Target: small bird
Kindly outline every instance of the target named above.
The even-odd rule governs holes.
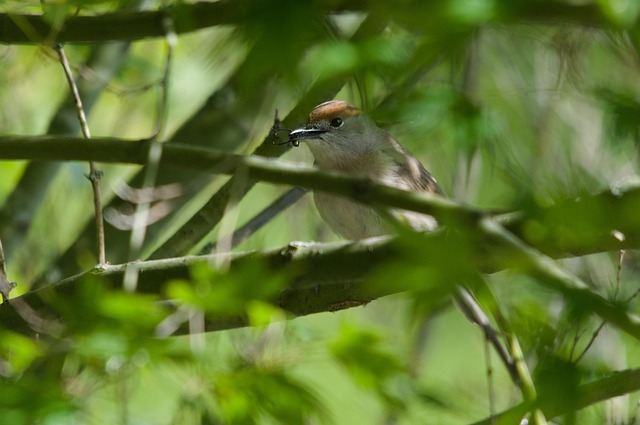
[[[320,104],[311,111],[307,126],[290,131],[289,140],[294,146],[298,146],[300,141],[306,140],[318,167],[368,178],[402,190],[434,193],[441,196],[446,196],[436,181],[417,159],[396,140],[355,107],[344,101],[336,100]],[[314,195],[315,204],[322,218],[334,232],[347,239],[354,240],[389,234],[391,230],[383,216],[373,208],[348,199],[316,191]],[[495,348],[514,379],[519,379],[514,363],[498,338],[498,332],[491,327],[491,323],[471,293],[461,286],[457,286],[453,296],[456,303],[467,318],[481,327],[489,341]],[[425,231],[435,228],[437,223],[433,217],[409,211],[391,210],[390,215],[404,221],[417,231]]]
[[[306,140],[319,168],[337,171],[366,178],[400,189],[410,191],[429,192],[444,196],[444,193],[436,181],[418,160],[394,138],[378,126],[360,110],[347,102],[339,100],[333,100],[318,105],[311,112],[306,126],[290,131],[289,140],[297,147],[300,141]],[[315,204],[322,218],[335,233],[347,239],[354,240],[389,234],[390,230],[387,221],[376,209],[348,199],[317,191],[313,193]],[[408,224],[417,231],[433,230],[437,224],[433,217],[418,213],[400,210],[389,210],[391,215]]]

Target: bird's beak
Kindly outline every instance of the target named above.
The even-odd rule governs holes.
[[[289,136],[289,140],[294,146],[298,146],[300,140],[307,139],[311,139],[320,137],[320,135],[326,133],[326,130],[316,128],[308,127],[304,127],[302,128],[296,129],[290,132]]]

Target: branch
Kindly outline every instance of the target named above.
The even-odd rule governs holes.
[[[81,43],[126,40],[130,41],[165,36],[162,20],[169,16],[175,24],[175,31],[177,35],[219,25],[239,24],[258,14],[259,2],[249,1],[228,1],[200,2],[191,4],[179,2],[161,10],[132,12],[116,12],[93,16],[69,16],[60,29],[56,29],[41,15],[19,14],[0,14],[0,43],[15,44],[30,44],[70,42]],[[534,6],[524,2],[515,2],[508,0],[499,3],[495,10],[494,19],[495,23],[532,22],[570,22],[589,26],[610,27],[614,25],[597,4],[567,4],[557,1],[536,2]],[[420,2],[411,2],[400,5],[393,4],[392,8],[383,3],[369,2],[357,0],[343,0],[339,1],[328,1],[321,6],[332,12],[347,11],[369,11],[412,24],[423,23],[428,18],[433,19],[430,13],[438,12],[438,8],[431,7]]]
[[[165,9],[156,11],[116,12],[95,16],[69,16],[60,30],[56,31],[42,15],[28,15],[6,14],[0,15],[0,42],[14,44],[28,44],[78,42],[101,42],[119,40],[136,40],[153,37],[161,37],[165,35],[162,21],[167,14],[176,22],[176,33],[185,33],[212,26],[231,23],[237,20],[239,8],[228,1],[209,3],[198,3],[190,5],[179,3]]]
[[[499,414],[475,423],[472,425],[498,425],[520,423],[526,413],[537,408],[543,411],[548,418],[552,418],[581,409],[599,402],[640,390],[640,369],[632,369],[618,372],[612,375],[590,383],[580,385],[573,394],[565,394],[566,398],[558,399],[540,398],[530,402],[524,402]]]
[[[228,1],[201,2],[190,4],[179,2],[157,11],[116,12],[93,16],[69,16],[58,31],[41,15],[19,14],[0,14],[0,43],[15,44],[36,44],[45,43],[49,44],[71,42],[75,43],[102,42],[121,40],[131,41],[166,36],[163,22],[167,17],[174,22],[177,35],[219,25],[238,24],[250,17],[252,1]],[[351,9],[361,10],[362,6],[358,7],[354,6],[363,3],[356,0],[344,0],[332,5],[332,11]]]
[[[367,204],[382,205],[421,212],[435,216],[442,222],[474,223],[486,214],[482,211],[442,198],[425,194],[406,192],[378,184],[369,180],[332,172],[321,171],[315,168],[277,159],[225,153],[208,148],[171,143],[164,146],[165,154],[162,159],[163,164],[223,174],[233,174],[240,167],[248,171],[250,178],[267,182],[303,187],[349,197]],[[558,202],[554,206],[539,207],[498,219],[507,229],[542,252],[555,258],[638,247],[640,239],[640,215],[626,212],[640,210],[640,186]],[[91,144],[80,138],[56,136],[30,137],[0,136],[0,159],[55,160],[66,161],[70,160],[143,164],[146,160],[150,144],[146,141],[128,141],[112,138],[95,138]]]
[[[287,161],[257,156],[246,156],[222,152],[211,149],[172,143],[165,146],[162,162],[176,166],[197,169],[218,174],[233,174],[239,169],[246,170],[249,178],[274,183],[305,187],[349,197],[367,204],[379,204],[431,214],[445,222],[449,219],[457,219],[461,221],[472,221],[478,219],[483,213],[470,207],[463,207],[449,200],[431,195],[403,191],[379,184],[367,179],[334,172],[329,172]],[[144,164],[147,160],[148,152],[151,145],[150,141],[128,141],[112,138],[92,139],[94,143],[89,144],[78,138],[49,136],[39,137],[22,137],[2,136],[0,140],[0,159],[61,160],[89,161],[137,164]]]
[[[443,277],[438,282],[464,281],[464,273],[476,273],[477,268],[486,273],[513,267],[538,277],[549,287],[565,295],[568,302],[595,312],[605,320],[640,340],[640,324],[636,317],[618,309],[603,298],[589,291],[557,270],[551,261],[518,244],[510,234],[485,218],[475,229],[468,228],[463,232],[445,231],[422,235],[417,257],[407,255],[407,250],[402,248],[402,239],[386,239],[376,238],[355,243],[311,244],[303,246],[293,245],[280,249],[272,249],[267,251],[224,254],[229,260],[229,273],[242,270],[247,261],[260,258],[266,262],[274,273],[287,271],[291,283],[278,298],[270,301],[295,315],[304,315],[324,311],[333,311],[364,304],[379,297],[418,288],[408,286],[400,281],[394,281],[392,285],[383,286],[367,283],[362,279],[382,264],[397,261],[409,262],[407,266],[420,267],[434,273],[427,275]],[[65,297],[72,296],[79,281],[88,276],[99,276],[118,286],[127,269],[133,267],[140,271],[139,292],[159,294],[167,281],[174,279],[190,279],[190,266],[213,261],[217,256],[194,256],[108,266],[70,278],[21,296],[36,309],[48,310],[46,300],[53,292]],[[5,306],[0,306],[0,323],[11,329],[29,333],[30,329]],[[243,318],[208,318],[204,329],[210,331],[246,325]],[[455,250],[461,255],[467,252],[471,257],[459,259],[460,264],[469,264],[469,270],[453,270],[445,259],[451,255],[447,247],[452,247],[452,243],[464,244],[465,248]],[[440,287],[439,295],[444,298],[456,288]],[[635,240],[634,248],[640,247],[640,240]],[[434,282],[424,282],[430,286]],[[424,262],[429,257],[432,261]]]
[[[241,270],[246,263],[260,256],[275,272],[282,271],[285,267],[293,271],[290,286],[273,303],[297,316],[326,311],[333,311],[364,304],[378,297],[399,291],[399,288],[382,292],[366,288],[361,279],[372,267],[374,257],[379,262],[392,255],[390,245],[379,242],[354,244],[344,243],[322,244],[311,244],[303,246],[291,245],[281,249],[273,249],[265,251],[224,254],[230,261],[230,273]],[[216,256],[194,256],[104,266],[35,290],[14,299],[24,300],[41,314],[56,322],[59,318],[50,305],[52,297],[70,298],[87,286],[79,284],[84,279],[97,276],[119,287],[128,268],[135,268],[139,273],[137,292],[160,294],[166,282],[175,279],[190,279],[190,268],[199,264],[209,264]],[[4,328],[27,334],[33,334],[33,330],[10,306],[0,305],[0,321]],[[205,331],[212,331],[247,326],[243,317],[221,318],[206,317]],[[184,326],[176,332],[182,334],[190,333],[188,327]]]

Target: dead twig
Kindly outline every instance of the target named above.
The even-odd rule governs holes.
[[[106,264],[105,238],[101,196],[99,181],[102,175],[101,171],[97,169],[95,162],[89,160],[89,174],[86,176],[92,184],[95,215],[98,258],[98,265]],[[59,59],[62,66],[74,100],[82,132],[86,139],[91,139],[91,135],[82,103],[77,86],[73,77],[72,71],[62,44],[56,44],[54,48],[58,54]]]

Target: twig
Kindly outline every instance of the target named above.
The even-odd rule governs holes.
[[[9,300],[10,293],[12,289],[16,286],[15,282],[9,282],[6,272],[4,252],[1,240],[0,242],[0,295],[2,295],[2,302],[5,302]]]
[[[492,326],[487,316],[469,292],[460,288],[456,294],[455,299],[460,310],[470,322],[477,324],[481,328],[485,335],[486,340],[492,345],[498,354],[502,362],[509,373],[515,384],[520,385],[520,379],[514,364],[509,355],[504,348],[498,337],[498,333]]]
[[[490,417],[493,417],[495,413],[495,390],[493,382],[493,370],[491,362],[491,353],[489,340],[485,338],[484,342],[485,360],[485,364],[487,376],[487,386],[489,406],[489,413]]]
[[[624,258],[625,250],[619,250],[618,262],[616,272],[616,284],[614,293],[613,297],[613,301],[615,304],[619,295],[621,284],[621,279],[622,267]],[[604,327],[606,323],[605,321],[601,321],[601,322],[594,332],[592,334],[587,344],[580,354],[576,358],[572,363],[576,364],[580,361],[591,347],[599,334]],[[623,303],[627,304],[633,298],[635,294]],[[576,337],[576,342],[574,342],[574,347],[577,342],[578,334]],[[570,360],[573,356],[573,347],[570,358]],[[616,235],[617,238],[620,237]]]
[[[604,327],[606,323],[605,321],[601,321],[601,322],[594,332],[592,334],[590,339],[585,347],[582,351],[576,358],[572,363],[577,364],[584,356],[590,348],[595,341],[600,332]]]
[[[616,285],[614,295],[614,302],[617,301],[618,296],[620,291],[621,283],[621,277],[624,258],[625,252],[625,250],[621,250],[619,251],[618,262],[616,272]]]
[[[102,265],[106,263],[104,224],[102,209],[102,205],[99,181],[103,173],[97,169],[93,161],[89,161],[89,173],[87,176],[91,183],[93,191],[95,217],[96,225],[96,232],[98,255],[98,264]],[[86,139],[91,139],[91,135],[82,103],[77,86],[74,80],[71,69],[62,44],[56,44],[54,48],[58,54],[62,66],[74,100],[78,117],[83,134]]]
[[[161,88],[161,95],[159,101],[156,127],[151,138],[147,158],[147,165],[143,182],[143,190],[147,190],[155,185],[160,162],[163,152],[163,141],[168,111],[168,97],[173,50],[177,40],[172,19],[165,15],[162,23],[164,28],[167,52],[163,76],[160,84]],[[129,259],[136,260],[140,255],[146,234],[147,222],[149,215],[150,201],[137,203],[129,245]],[[130,267],[124,275],[123,284],[125,290],[132,292],[136,291],[138,278],[138,267]]]
[[[629,303],[640,294],[640,288],[639,288],[632,294],[627,298],[624,300],[624,304],[628,304]]]
[[[123,84],[117,84],[110,80],[111,76],[106,76],[97,72],[90,66],[86,64],[76,65],[70,64],[70,69],[85,81],[96,82],[104,86],[105,91],[113,94],[118,97],[131,96],[136,96],[144,93],[161,84],[162,82],[162,77],[147,83],[142,83],[128,87]],[[55,55],[48,50],[43,50],[43,54],[48,58],[53,60],[59,58]]]
[[[210,173],[232,175],[239,166],[248,167],[252,179],[273,183],[300,186],[333,194],[352,197],[362,203],[374,204],[410,210],[445,218],[449,213],[452,219],[472,223],[482,216],[491,216],[491,212],[481,212],[473,207],[426,194],[411,193],[378,184],[368,179],[320,170],[313,167],[303,167],[298,163],[256,155],[245,156],[202,147],[189,146],[175,142],[163,147],[167,154],[163,159],[163,164],[206,171]],[[537,211],[496,217],[496,221],[506,227],[508,231],[555,258],[624,249],[637,249],[640,238],[640,217],[623,213],[640,205],[640,187],[629,187],[617,195],[606,191],[574,200],[560,201],[555,205]],[[10,159],[50,161],[69,161],[98,160],[102,162],[136,164],[145,164],[148,160],[150,145],[149,141],[112,138],[94,139],[94,143],[88,144],[82,139],[65,136],[0,136],[0,159]],[[543,240],[528,237],[526,229],[531,220],[556,223],[567,235],[587,225],[599,230],[591,237],[591,243],[578,233],[575,240],[560,239],[553,234]],[[609,213],[603,218],[583,217],[586,221],[574,222],[556,219],[562,214],[575,213],[590,208],[606,208]],[[621,227],[626,236],[623,242],[611,235],[611,229]]]
[[[584,334],[584,330],[581,331],[579,328],[579,323],[576,323],[576,330],[571,347],[570,352],[568,356],[570,361],[572,360],[579,341],[583,334]]]
[[[494,221],[486,218],[480,220],[478,228],[487,239],[498,246],[502,245],[510,254],[509,262],[518,270],[535,278],[542,286],[547,287],[559,292],[574,303],[593,312],[602,319],[613,324],[622,331],[637,339],[640,339],[640,318],[621,309],[599,295],[591,291],[585,283],[556,264],[554,260],[538,251],[528,246],[521,240]],[[498,249],[494,252],[504,252]]]
[[[456,300],[461,310],[470,321],[479,325],[484,332],[487,343],[492,345],[509,373],[513,381],[522,391],[525,400],[530,401],[535,399],[536,394],[530,374],[524,362],[518,341],[508,326],[506,320],[497,307],[492,309],[495,317],[502,326],[503,330],[507,330],[508,347],[511,357],[507,352],[498,338],[498,334],[489,321],[489,319],[470,293],[461,288],[456,295]],[[542,425],[547,423],[541,411],[536,410],[532,412],[532,424]],[[492,387],[489,381],[490,401],[492,403]],[[489,364],[488,369],[489,379],[491,379],[491,370]],[[491,415],[493,418],[493,402],[491,408]]]
[[[0,293],[2,296],[2,304],[6,303],[10,305],[21,319],[28,324],[30,330],[37,332],[56,333],[60,329],[56,324],[45,319],[35,310],[31,307],[23,297],[10,298],[10,291],[18,285],[14,282],[10,282],[7,276],[3,245],[0,240]]]
[[[484,278],[478,282],[482,285],[477,285],[473,288],[478,294],[488,305],[488,309],[494,318],[500,330],[507,340],[506,348],[513,364],[513,372],[516,376],[514,382],[520,389],[525,400],[530,401],[536,399],[536,391],[531,374],[527,365],[518,339],[505,315],[502,311],[495,295]],[[532,415],[532,423],[545,423],[544,416],[539,412]]]
[[[482,286],[474,289],[477,291],[482,290],[481,294],[484,300],[488,298],[489,303],[489,310],[496,321],[498,327],[505,336],[507,341],[507,349],[513,362],[518,379],[517,383],[520,387],[523,393],[525,399],[531,399],[535,398],[535,389],[527,366],[518,340],[510,324],[505,315],[502,311],[495,295],[484,279],[481,280]]]

